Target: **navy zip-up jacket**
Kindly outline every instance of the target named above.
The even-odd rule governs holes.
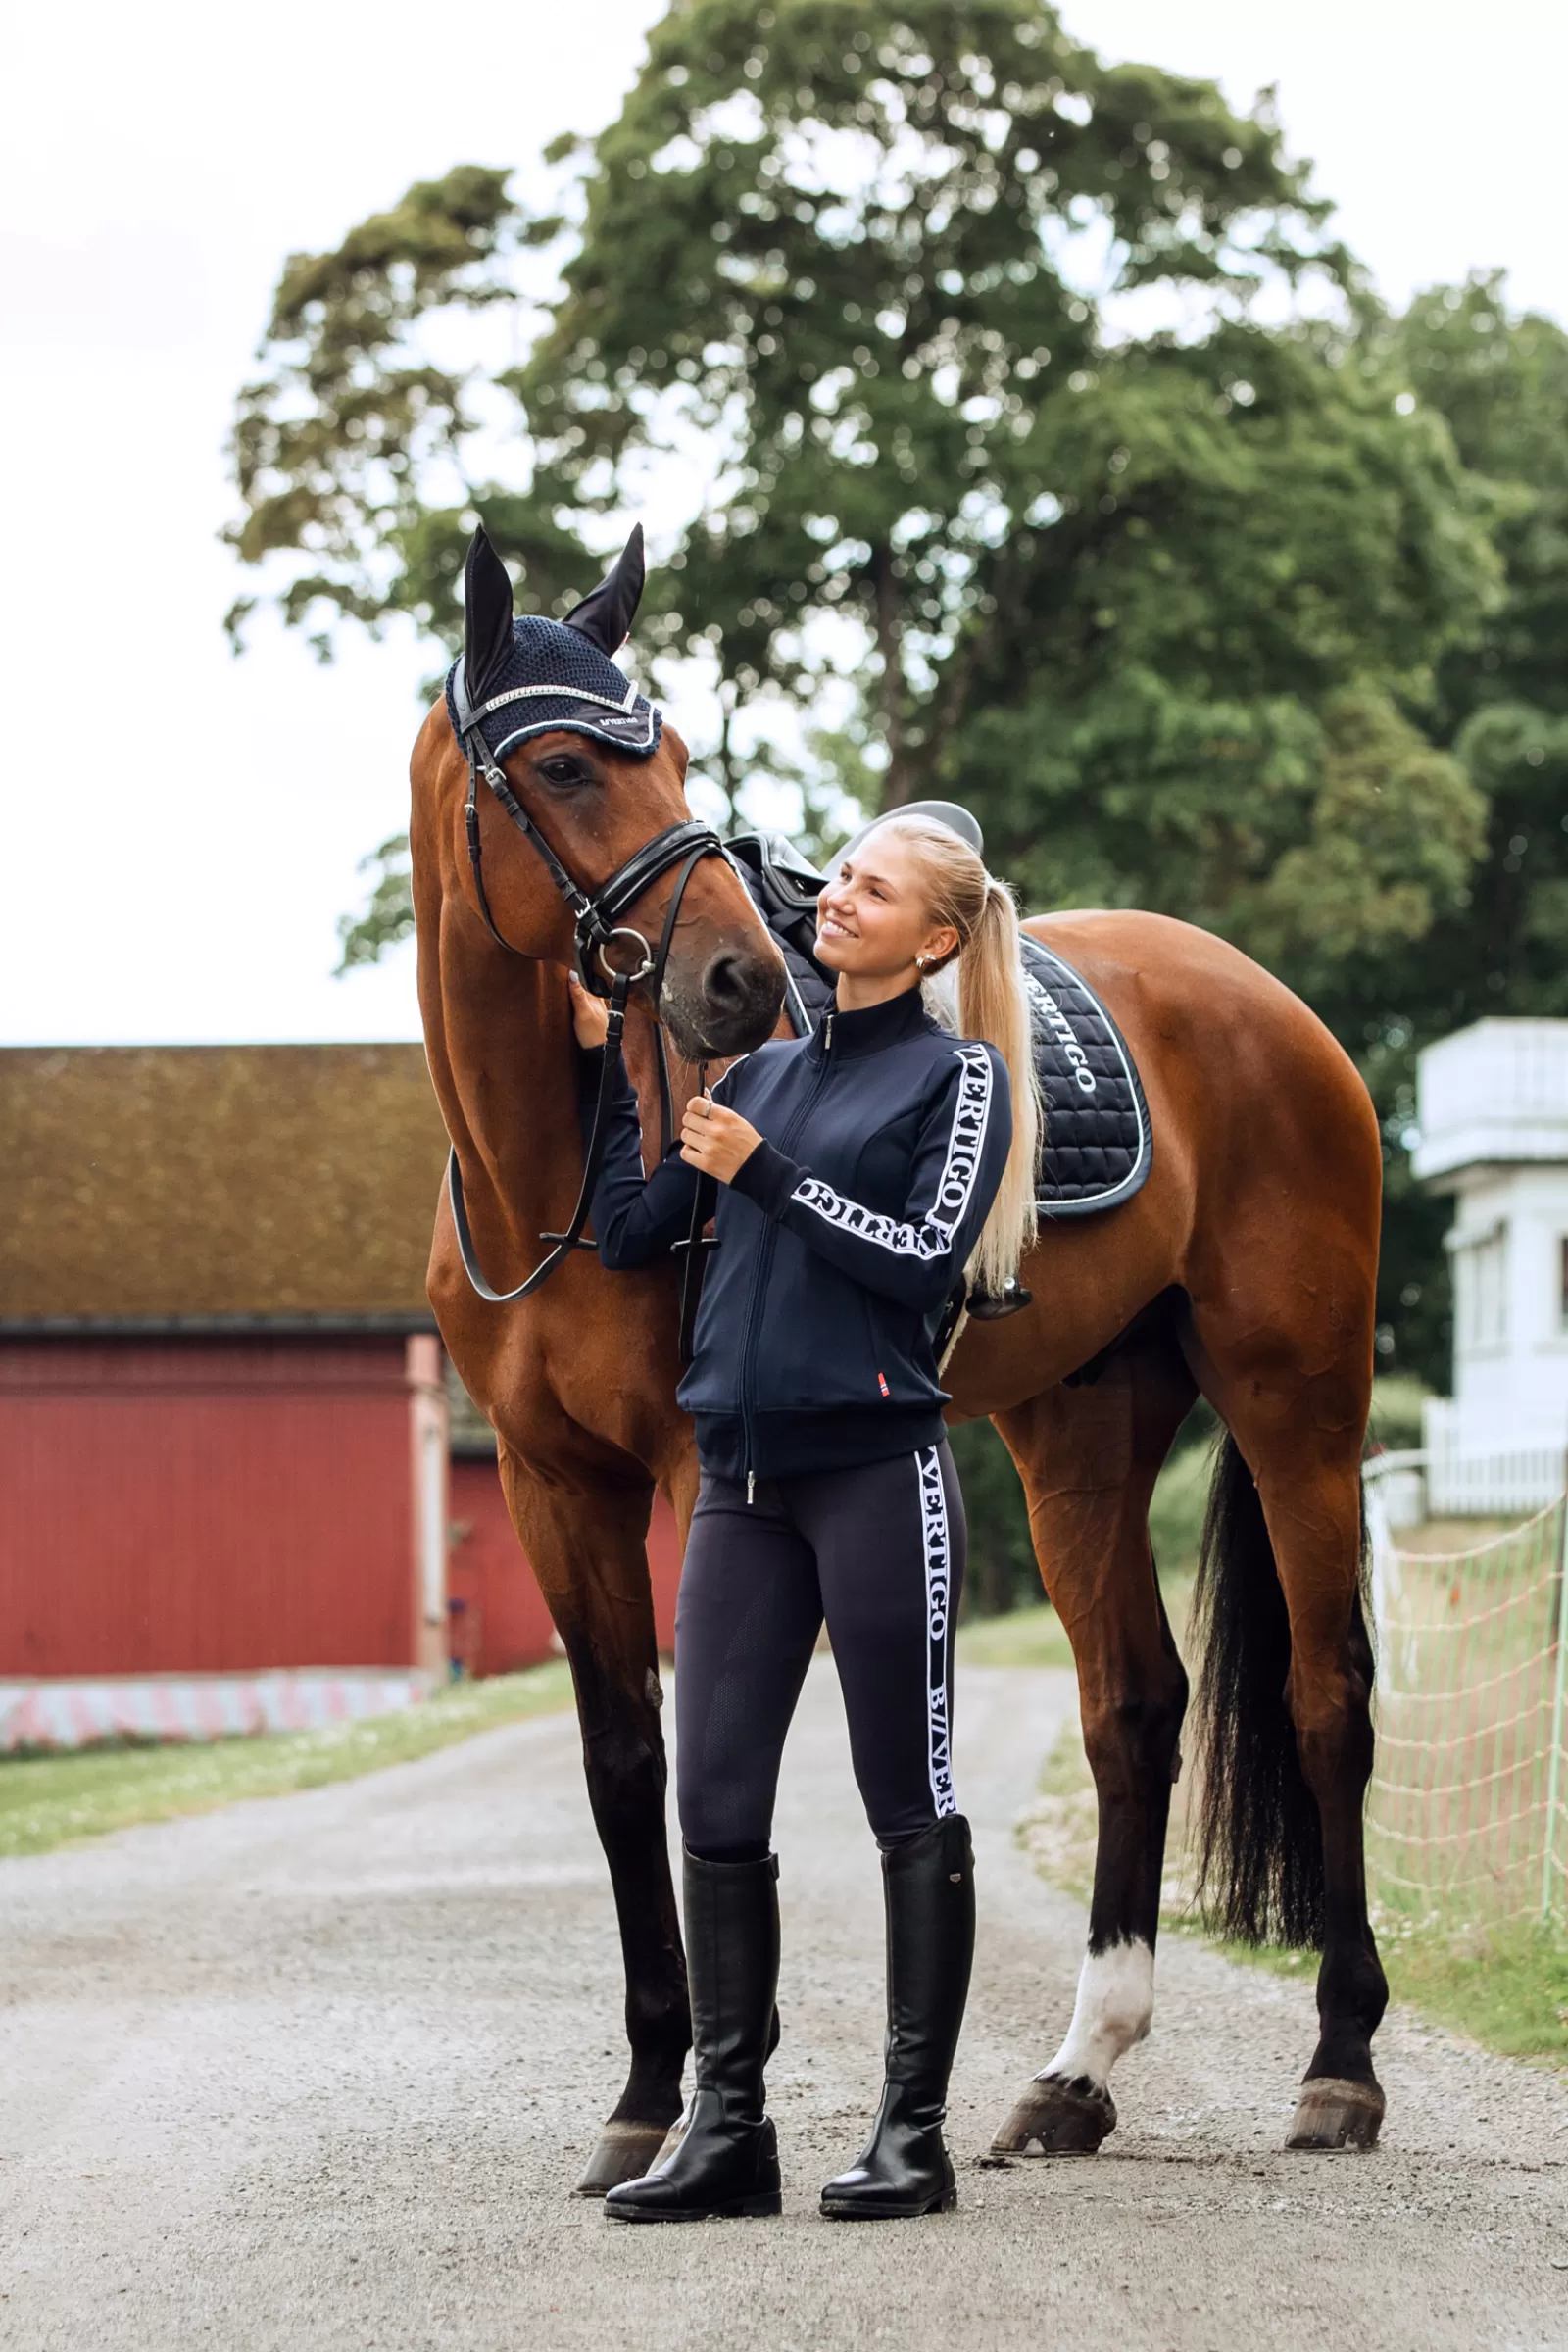
[[[691,1364],[677,1395],[694,1418],[703,1468],[728,1479],[777,1478],[883,1459],[938,1441],[945,1397],[932,1346],[942,1306],[967,1263],[999,1187],[1012,1139],[1006,1064],[993,1048],[954,1037],[928,1016],[917,988],[865,1010],[830,1012],[808,1040],[771,1042],[732,1066],[712,1092],[764,1138],[727,1186],[720,1185]],[[688,1233],[697,1174],[674,1152],[645,1180],[635,1095],[622,1071],[592,1206],[601,1260],[612,1269],[645,1267]],[[598,1054],[585,1056],[585,1079],[597,1085]]]

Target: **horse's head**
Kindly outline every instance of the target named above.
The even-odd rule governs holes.
[[[784,995],[785,966],[738,876],[712,845],[674,837],[650,858],[650,880],[638,888],[638,853],[692,817],[684,793],[686,747],[612,662],[634,616],[644,577],[641,530],[637,528],[606,580],[563,621],[514,614],[510,577],[480,529],[467,556],[465,656],[447,680],[445,727],[433,716],[415,758],[416,794],[427,785],[439,806],[444,886],[462,893],[471,916],[523,956],[569,965],[582,954],[584,977],[603,987],[609,965],[634,970],[662,939],[674,893],[680,893],[662,967],[638,985],[659,987],[658,1011],[681,1056],[695,1061],[749,1051],[772,1033]],[[581,902],[597,900],[609,884],[606,922],[621,936],[582,950]],[[432,753],[437,773],[420,774]]]

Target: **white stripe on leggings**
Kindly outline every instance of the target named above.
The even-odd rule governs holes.
[[[951,1538],[939,1448],[933,1446],[917,1451],[916,1460],[927,1610],[927,1675],[928,1773],[936,1815],[939,1819],[957,1810],[952,1768],[947,1664],[951,1584]]]

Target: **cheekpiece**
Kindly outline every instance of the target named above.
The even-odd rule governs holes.
[[[561,729],[586,735],[633,757],[647,758],[659,747],[662,714],[587,636],[575,628],[538,615],[514,618],[512,654],[476,714],[468,707],[462,657],[447,673],[445,689],[449,716],[460,742],[477,714],[485,744],[498,764],[522,740]]]

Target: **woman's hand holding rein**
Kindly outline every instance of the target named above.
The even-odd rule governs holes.
[[[683,1115],[681,1134],[681,1159],[687,1164],[723,1183],[729,1183],[762,1139],[743,1117],[703,1094],[691,1098]]]
[[[762,1139],[746,1120],[703,1094],[693,1098],[685,1109],[681,1134],[681,1156],[685,1164],[727,1184]],[[608,1005],[583,987],[575,974],[569,974],[568,987],[574,1032],[579,1047],[589,1052],[605,1047],[608,1025]]]

